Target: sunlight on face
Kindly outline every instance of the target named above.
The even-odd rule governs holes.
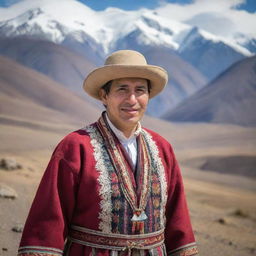
[[[108,95],[102,88],[100,93],[102,102],[106,107],[108,116],[112,123],[120,130],[124,132],[128,130],[133,130],[141,119],[145,113],[149,98],[148,86],[148,82],[146,79],[136,78],[124,78],[113,80]]]

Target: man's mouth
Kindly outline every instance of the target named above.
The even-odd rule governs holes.
[[[131,114],[139,112],[138,111],[138,109],[136,108],[121,108],[121,110],[127,113],[131,113]]]

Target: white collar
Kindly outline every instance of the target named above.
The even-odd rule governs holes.
[[[142,124],[138,123],[137,128],[135,131],[136,132],[133,132],[129,138],[126,137],[123,133],[123,132],[116,128],[112,122],[110,120],[107,114],[106,112],[106,119],[111,129],[115,134],[120,141],[120,142],[125,143],[129,143],[137,139],[135,138],[140,134],[141,130],[141,125]]]

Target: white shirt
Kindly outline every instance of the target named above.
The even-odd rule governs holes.
[[[116,128],[113,123],[109,120],[108,116],[106,113],[106,118],[109,125],[111,129],[119,140],[128,154],[131,160],[132,160],[133,168],[135,168],[137,160],[137,153],[138,155],[137,148],[137,143],[136,138],[139,134],[141,131],[141,126],[139,122],[138,125],[138,126],[135,132],[131,134],[131,135],[128,139],[123,133],[123,132]]]

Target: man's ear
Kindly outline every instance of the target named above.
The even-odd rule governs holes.
[[[107,96],[107,94],[104,89],[101,88],[99,91],[99,95],[100,99],[103,103],[105,106],[106,104],[107,98],[106,100]]]

